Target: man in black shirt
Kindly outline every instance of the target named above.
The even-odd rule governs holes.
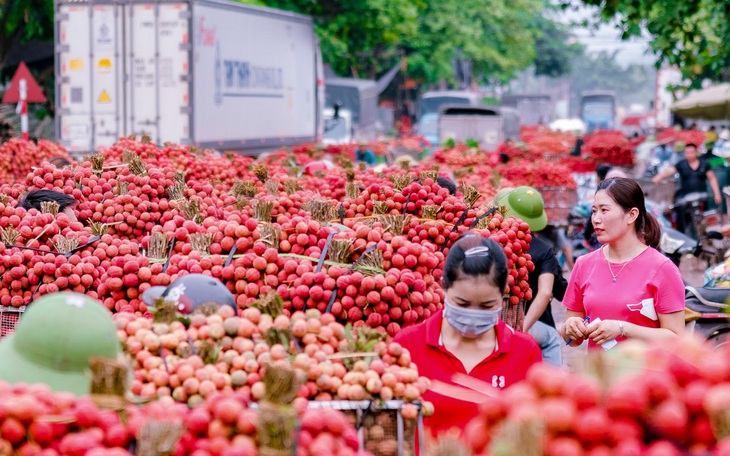
[[[562,339],[556,329],[550,304],[553,294],[553,285],[557,275],[562,273],[553,250],[545,241],[533,235],[528,252],[535,266],[535,270],[528,275],[528,283],[532,292],[532,299],[526,303],[524,326],[523,330],[530,333],[541,348],[544,361],[562,368]],[[538,191],[531,187],[523,186],[515,189],[499,198],[498,204],[505,206],[507,210],[505,217],[513,216],[522,220],[529,225],[531,232],[537,232],[543,230],[547,224],[547,217],[544,210],[544,202]]]
[[[685,146],[685,158],[677,163],[676,166],[672,166],[660,173],[652,179],[653,183],[658,184],[664,179],[675,174],[679,174],[679,187],[675,194],[675,200],[679,199],[691,193],[700,192],[706,192],[708,181],[712,190],[715,203],[719,205],[722,203],[722,199],[717,178],[709,165],[706,161],[699,158],[697,146],[690,143]],[[676,206],[675,213],[677,220],[677,229],[684,232],[687,221],[686,218],[687,215],[681,206]]]

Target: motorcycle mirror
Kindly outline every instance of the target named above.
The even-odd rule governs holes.
[[[723,235],[719,232],[715,231],[708,231],[706,234],[707,238],[713,240],[721,240],[723,239]]]

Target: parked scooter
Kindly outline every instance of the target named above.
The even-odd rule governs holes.
[[[686,286],[685,311],[686,331],[695,333],[719,346],[730,343],[730,295],[730,288],[708,287],[696,287]]]
[[[682,257],[688,253],[699,257],[703,252],[703,247],[700,242],[672,228],[670,223],[659,209],[659,205],[647,200],[646,202],[647,210],[655,216],[659,222],[662,232],[659,249],[678,266]],[[573,251],[574,259],[595,249],[600,245],[591,245],[582,237],[586,223],[591,223],[591,208],[585,201],[575,205],[568,215],[569,226],[568,235]]]
[[[703,252],[703,246],[697,240],[693,239],[681,232],[669,227],[662,226],[662,231],[660,239],[659,250],[672,261],[678,268],[683,255],[690,254],[698,258]]]

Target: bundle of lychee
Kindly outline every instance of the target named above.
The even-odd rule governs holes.
[[[452,147],[443,147],[437,148],[433,155],[433,160],[438,163],[447,165],[452,167],[461,168],[469,166],[479,166],[489,163],[489,155],[486,151],[472,147],[471,148],[465,144],[460,143]]]
[[[526,185],[538,188],[543,187],[564,187],[572,189],[577,188],[577,184],[571,175],[571,170],[562,164],[548,160],[538,159],[530,162],[522,161],[511,161],[499,167],[499,171],[502,176],[516,185]]]
[[[0,144],[0,184],[11,184],[23,180],[28,173],[31,172],[31,167],[43,161],[53,157],[60,157],[69,161],[73,161],[64,148],[57,144],[46,140],[40,140],[37,144],[32,141],[17,139],[11,139],[4,143]]]
[[[300,398],[312,400],[363,400],[368,399],[418,401],[429,386],[427,379],[419,376],[407,350],[394,343],[386,344],[383,333],[365,328],[353,329],[336,322],[332,314],[323,314],[316,310],[298,311],[288,317],[282,313],[275,317],[252,306],[236,317],[230,307],[224,307],[209,315],[193,314],[187,327],[180,320],[169,323],[154,323],[151,319],[127,313],[114,314],[118,336],[134,365],[134,379],[130,388],[133,393],[147,398],[172,396],[175,400],[195,407],[216,391],[228,393],[234,390],[249,394],[256,400],[262,399],[267,391],[261,377],[268,363],[289,363],[301,372],[304,381],[297,394]],[[276,312],[281,303],[272,298],[258,304],[267,312]],[[409,406],[405,413],[410,417],[413,410]]]
[[[385,223],[403,224],[402,220],[378,220],[371,226],[361,223],[355,224],[352,229],[335,234],[329,242],[327,256],[323,262],[316,258],[288,257],[282,268],[289,276],[281,276],[278,291],[286,302],[290,302],[293,309],[313,308],[331,312],[341,321],[355,323],[362,321],[372,327],[386,329],[392,336],[402,327],[425,319],[441,307],[443,292],[438,283],[440,272],[436,268],[444,257],[430,242],[413,243],[393,232],[403,232],[403,227],[383,227]],[[317,270],[320,261],[323,267]]]
[[[0,249],[3,253],[0,269],[3,273],[3,287],[0,291],[0,305],[18,307],[29,304],[31,299],[48,293],[67,290],[85,293],[97,299],[97,289],[100,283],[100,259],[92,255],[93,245],[87,245],[93,238],[89,232],[79,232],[72,235],[54,235],[46,245],[35,239],[18,243],[17,231],[12,228],[2,229],[3,244]],[[22,245],[23,247],[11,247],[15,245]]]
[[[555,132],[547,132],[549,133],[538,134],[526,143],[528,149],[532,158],[542,158],[545,156],[558,156],[567,155],[575,143],[575,137],[571,134],[563,134]]]
[[[176,447],[176,454],[189,455],[208,454],[226,456],[255,456],[259,454],[294,454],[298,456],[333,455],[354,456],[358,454],[359,442],[356,430],[348,421],[343,413],[333,409],[309,410],[305,406],[294,409],[299,428],[292,433],[287,427],[296,424],[273,415],[273,421],[280,426],[271,426],[271,414],[264,411],[257,411],[249,408],[247,395],[238,393],[233,395],[211,394],[202,403],[185,414],[183,418],[184,431]]]
[[[160,148],[149,142],[149,138],[143,137],[139,140],[131,138],[123,138],[102,153],[107,159],[118,163],[129,162],[139,157],[147,166],[158,168],[170,168],[175,171],[186,171],[186,180],[209,181],[217,181],[231,186],[235,180],[250,175],[246,170],[254,158],[233,154],[222,156],[211,151],[197,149],[193,146],[185,146],[173,144],[167,144]]]
[[[587,138],[582,149],[582,155],[592,158],[600,163],[606,163],[618,166],[629,166],[633,165],[635,160],[634,151],[626,137],[620,131],[603,131],[594,133]]]
[[[465,439],[476,454],[516,454],[575,455],[671,455],[700,454],[726,455],[730,450],[730,416],[727,409],[730,404],[730,355],[726,349],[715,350],[697,338],[682,337],[672,341],[645,345],[637,341],[624,342],[608,353],[596,353],[589,355],[589,375],[579,375],[542,365],[535,366],[529,372],[526,381],[512,386],[494,397],[489,398],[481,405],[482,414],[467,427]]]
[[[438,176],[436,171],[426,173],[420,178],[414,174],[406,173],[391,175],[389,183],[385,185],[371,184],[363,192],[358,190],[343,200],[342,205],[345,218],[355,218],[376,215],[392,215],[405,214],[414,216],[418,218],[433,218],[443,220],[452,223],[458,220],[462,213],[478,202],[482,195],[474,189],[466,190],[459,196],[450,194],[448,189],[437,184],[434,179]],[[474,217],[473,212],[470,217]]]
[[[262,414],[249,408],[249,396],[240,392],[228,394],[211,394],[195,408],[191,409],[182,404],[164,398],[144,406],[128,405],[119,411],[105,410],[88,397],[75,397],[69,394],[52,392],[44,385],[10,385],[0,382],[0,398],[3,404],[3,413],[0,417],[0,454],[56,456],[132,456],[130,449],[135,449],[135,454],[159,454],[160,448],[169,454],[184,455],[258,456],[266,431],[261,422]],[[358,455],[358,433],[342,413],[336,410],[308,410],[304,408],[296,409],[300,430],[281,437],[299,456],[316,455]]]
[[[670,143],[680,142],[686,144],[692,144],[699,145],[704,144],[707,139],[707,135],[704,131],[696,129],[694,130],[683,130],[676,128],[667,128],[657,134],[657,141],[661,143],[671,142]]]

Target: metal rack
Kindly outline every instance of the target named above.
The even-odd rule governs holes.
[[[339,410],[347,414],[354,414],[359,441],[359,449],[363,452],[366,448],[366,440],[365,435],[367,431],[373,424],[377,415],[385,413],[394,416],[396,425],[395,429],[386,429],[387,434],[395,434],[398,452],[398,456],[406,456],[418,454],[423,455],[425,450],[425,435],[423,425],[423,418],[420,402],[411,403],[417,407],[419,411],[414,430],[408,423],[412,423],[403,418],[401,411],[406,402],[399,400],[380,402],[370,400],[354,401],[336,400],[332,401],[308,401],[308,409],[332,409]],[[259,404],[252,403],[250,408],[257,409]]]

